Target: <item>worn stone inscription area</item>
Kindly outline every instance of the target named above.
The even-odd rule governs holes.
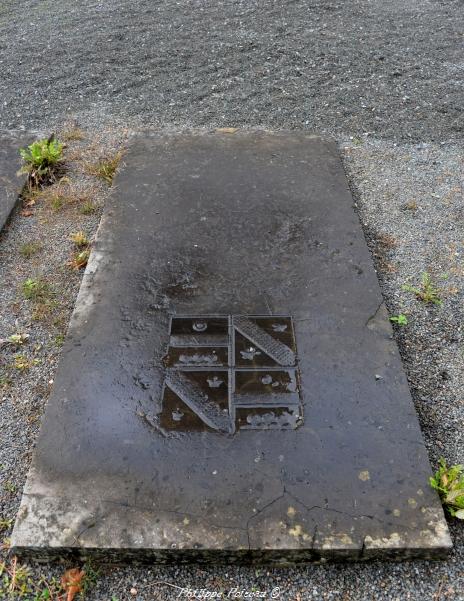
[[[109,560],[263,562],[278,564],[326,560],[445,556],[451,544],[441,505],[428,483],[431,471],[411,397],[375,273],[335,145],[317,137],[295,133],[231,133],[133,138],[105,211],[82,284],[41,428],[12,539],[13,553],[41,557],[94,556]]]
[[[302,409],[299,391],[299,379],[296,366],[296,346],[291,316],[218,316],[176,316],[170,320],[169,347],[165,360],[167,369],[162,397],[161,428],[182,432],[206,430],[231,434],[238,430],[249,430],[296,429],[302,422]]]

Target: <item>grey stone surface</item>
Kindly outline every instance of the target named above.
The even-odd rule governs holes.
[[[138,138],[133,144],[117,181],[116,194],[103,219],[75,309],[53,393],[48,404],[12,539],[13,552],[41,556],[73,554],[176,561],[201,560],[296,562],[326,559],[365,559],[377,557],[442,557],[452,545],[439,501],[428,485],[429,462],[368,251],[334,145],[311,135],[244,134]],[[234,332],[251,337],[261,351],[279,331],[261,333],[255,316],[292,316],[303,419],[286,429],[167,429],[160,423],[164,387],[177,381],[177,392],[188,396],[198,383],[170,378],[172,337],[177,345],[185,332],[172,330],[171,316],[239,316]],[[226,370],[240,393],[240,362],[229,358]],[[273,359],[289,361],[292,343],[287,340],[287,354],[279,341]],[[267,363],[263,385],[268,387],[273,371]],[[195,374],[207,369],[200,359]],[[197,399],[189,407],[196,414]],[[183,412],[174,410],[173,421]]]
[[[25,182],[25,177],[18,177],[17,173],[21,165],[21,160],[19,154],[19,148],[31,142],[24,133],[18,134],[11,132],[4,132],[0,131],[0,231],[1,231],[15,205],[22,187]]]

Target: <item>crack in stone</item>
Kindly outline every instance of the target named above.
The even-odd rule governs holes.
[[[369,515],[365,514],[351,514],[347,512],[340,510],[331,508],[327,506],[323,507],[316,505],[309,507],[296,496],[292,493],[287,491],[287,494],[297,502],[301,504],[309,512],[315,509],[319,509],[323,511],[333,512],[350,517],[354,519],[359,518],[364,518],[376,521],[383,525],[384,521],[374,516]]]
[[[83,534],[92,528],[96,526],[98,522],[107,517],[107,514],[104,515],[99,517],[94,518],[94,521],[93,521],[82,529],[76,536],[72,535],[75,541],[79,547],[83,547],[80,541],[79,540]]]
[[[283,486],[283,490],[281,494],[265,505],[256,512],[249,517],[246,523],[246,527],[248,542],[248,550],[251,551],[251,543],[250,536],[249,527],[251,520],[259,515],[268,508],[278,501],[284,497],[286,493],[285,486]]]
[[[122,503],[105,499],[101,501],[103,503],[116,505],[128,508],[152,513],[157,512],[161,512],[181,516],[194,518],[199,519],[205,519],[205,516],[189,512],[184,512],[176,510],[170,509],[166,509],[161,507],[149,508],[142,505],[133,504],[129,503]],[[247,530],[245,527],[235,526],[228,526],[221,524],[216,524],[208,521],[208,526],[219,529],[240,530],[245,532]]]
[[[365,323],[365,327],[368,327],[371,321],[373,321],[377,316],[380,310],[384,304],[384,300],[382,298],[382,300],[378,306],[377,307],[374,313],[369,316]]]
[[[359,558],[361,558],[363,557],[365,553],[366,541],[366,536],[364,536],[362,542],[362,544],[359,555]]]

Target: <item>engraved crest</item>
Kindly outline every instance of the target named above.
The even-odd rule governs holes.
[[[295,338],[291,316],[251,316],[239,315],[227,316],[215,315],[211,316],[176,316],[171,318],[168,349],[165,359],[166,373],[162,396],[162,408],[159,418],[161,427],[166,430],[185,431],[213,431],[230,434],[238,430],[257,430],[294,429],[301,425],[303,418]]]

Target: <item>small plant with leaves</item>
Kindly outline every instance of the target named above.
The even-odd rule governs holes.
[[[15,484],[9,481],[6,481],[3,485],[4,489],[8,492],[13,494],[14,493],[16,492],[16,488]]]
[[[29,178],[29,188],[36,188],[42,185],[48,184],[54,181],[59,166],[63,159],[63,144],[58,141],[53,135],[46,139],[37,140],[27,147],[20,149],[20,154],[24,164],[21,171],[28,174]]]
[[[91,560],[88,560],[83,567],[82,571],[84,575],[82,581],[82,588],[81,593],[83,598],[87,598],[88,594],[96,585],[100,576],[100,571],[92,564]]]
[[[11,335],[5,339],[0,339],[0,348],[4,346],[11,346],[16,348],[21,346],[26,343],[29,339],[29,335],[25,333],[16,333]]]
[[[431,276],[428,272],[424,272],[422,275],[421,283],[419,287],[412,286],[408,284],[403,285],[403,290],[414,293],[417,299],[427,304],[443,305],[440,294],[440,290],[433,281]]]
[[[85,268],[88,262],[90,255],[90,248],[85,249],[74,253],[69,263],[70,266],[75,269],[78,270]]]
[[[61,583],[54,578],[49,579],[42,576],[34,577],[30,569],[26,566],[19,564],[17,558],[13,557],[9,563],[4,562],[0,562],[0,599],[31,601],[45,601],[60,600],[64,601],[64,593],[67,591],[62,587]],[[71,601],[74,597],[68,596]]]
[[[57,347],[62,347],[65,341],[65,335],[62,333],[58,333],[54,338],[54,342]]]
[[[408,324],[408,320],[405,314],[399,314],[390,317],[390,321],[395,324],[399,326],[404,326]]]
[[[42,301],[51,298],[52,292],[48,282],[41,278],[28,278],[23,282],[22,287],[22,291],[25,298],[34,302]]]
[[[442,503],[451,515],[460,519],[464,519],[464,465],[458,464],[448,467],[443,456],[439,461],[439,469],[435,472],[434,476],[430,477],[430,485],[439,493]]]
[[[73,254],[69,263],[70,266],[78,270],[83,268],[87,265],[90,255],[90,241],[82,230],[71,235],[71,239],[78,250]]]
[[[20,346],[24,344],[28,341],[29,337],[29,334],[23,333],[16,333],[11,335],[10,335],[7,340],[8,343],[15,346]]]
[[[13,520],[0,517],[0,534],[4,533],[5,532],[10,529],[13,523]]]
[[[14,362],[13,367],[19,371],[26,371],[39,364],[39,360],[34,358],[30,359],[26,355],[22,354],[16,354],[14,358]]]

